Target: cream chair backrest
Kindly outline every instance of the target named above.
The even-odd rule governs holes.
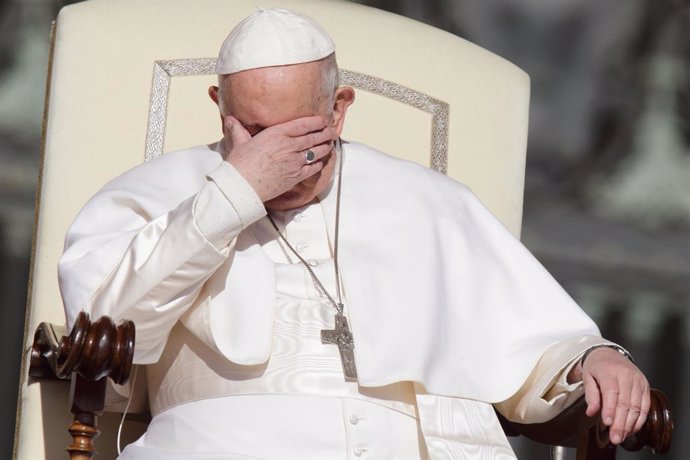
[[[25,341],[27,348],[39,321],[64,323],[55,269],[62,250],[64,233],[81,207],[107,180],[150,157],[182,147],[212,142],[220,138],[220,124],[216,109],[206,95],[207,87],[217,81],[212,72],[214,58],[229,29],[258,6],[281,6],[303,12],[317,19],[335,39],[343,83],[357,87],[357,100],[349,113],[343,138],[364,142],[389,153],[434,167],[469,185],[516,236],[520,233],[529,90],[528,76],[514,65],[456,36],[402,17],[353,3],[310,0],[92,0],[63,8],[57,20],[47,103],[38,218],[36,225]],[[20,459],[65,458],[64,448],[68,443],[67,386],[54,382],[28,383],[26,358],[22,369],[15,454]],[[102,435],[96,443],[102,458],[113,458],[111,435]]]

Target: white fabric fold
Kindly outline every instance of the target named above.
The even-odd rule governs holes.
[[[343,143],[344,159],[340,246],[342,279],[348,303],[360,384],[367,386],[380,386],[399,381],[413,381],[424,385],[429,393],[495,402],[505,400],[517,391],[546,349],[566,338],[584,335],[599,336],[598,329],[537,261],[479,201],[466,187],[429,169],[384,155],[360,144]],[[229,359],[255,357],[244,364],[259,364],[269,359],[270,330],[267,320],[273,309],[272,295],[262,295],[273,289],[270,264],[257,262],[268,257],[250,246],[245,250],[238,248],[227,282],[227,286],[238,286],[233,293],[227,292],[223,299],[234,310],[247,310],[246,314],[235,313],[253,333],[253,341],[235,342],[239,349],[224,351]],[[240,267],[249,257],[250,250],[257,259],[249,269]],[[246,284],[241,274],[251,271],[254,283]],[[245,260],[236,257],[244,251],[248,256]],[[405,213],[390,211],[405,206]],[[415,184],[413,193],[407,185]],[[217,333],[229,330],[218,328]]]
[[[483,460],[499,460],[516,459],[491,405],[477,401],[426,394],[418,385],[416,389],[419,418],[430,460],[458,460],[462,459]]]
[[[219,251],[200,229],[194,213],[199,196],[212,197],[218,186],[207,178],[207,174],[221,166],[223,162],[219,154],[204,145],[190,150],[168,154],[156,161],[143,164],[106,184],[82,209],[67,234],[64,252],[58,267],[59,280],[69,328],[80,310],[85,310],[95,317],[107,314],[115,320],[128,319],[134,321],[137,329],[134,363],[145,364],[157,361],[173,326],[197,299],[206,281],[226,260],[230,252],[229,247]],[[228,214],[226,233],[232,241],[243,228],[236,215]],[[253,210],[254,217],[262,212]],[[207,209],[219,209],[217,204]]]
[[[385,155],[360,144],[344,143],[340,252],[341,271],[355,343],[355,353],[361,386],[380,386],[399,381],[416,381],[430,393],[493,402],[504,401],[518,390],[546,349],[567,338],[582,335],[599,336],[597,328],[534,258],[464,186],[429,169]],[[164,155],[115,179],[88,204],[71,229],[61,271],[65,305],[72,318],[81,308],[118,318],[136,317],[138,362],[155,359],[172,325],[188,310],[187,322],[199,338],[235,363],[249,365],[265,363],[270,357],[275,287],[275,268],[248,227],[240,233],[227,255],[216,250],[195,227],[188,200],[209,184],[205,177],[222,162],[220,154],[204,147]],[[156,264],[129,263],[130,255],[142,251]],[[80,273],[79,266],[100,266],[96,273]],[[104,262],[96,265],[92,257]]]
[[[529,376],[518,391],[506,400],[493,405],[509,420],[520,423],[540,423],[551,419],[584,394],[584,388],[582,382],[568,384],[567,375],[587,349],[592,346],[610,342],[597,336],[581,336],[562,341],[548,348],[543,354]]]

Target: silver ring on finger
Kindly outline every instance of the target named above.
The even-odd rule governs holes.
[[[305,164],[309,165],[315,161],[316,161],[316,154],[310,149],[305,152]]]

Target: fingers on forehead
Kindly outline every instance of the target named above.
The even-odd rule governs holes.
[[[310,116],[296,119],[285,123],[285,131],[288,135],[295,136],[300,136],[315,131],[321,130],[327,126],[327,121],[325,117],[321,116]]]
[[[321,130],[323,131],[310,132],[300,136],[296,136],[294,139],[297,150],[304,150],[318,146],[324,146],[330,150],[331,142],[333,139],[333,133],[329,130]]]

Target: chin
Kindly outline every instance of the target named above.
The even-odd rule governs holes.
[[[299,191],[290,190],[284,194],[279,196],[264,203],[267,210],[284,211],[300,208],[314,201],[316,195],[311,191],[308,193],[303,193]]]

